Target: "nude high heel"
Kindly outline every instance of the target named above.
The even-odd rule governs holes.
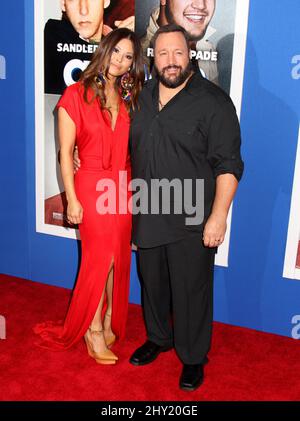
[[[118,359],[118,358],[113,352],[108,349],[103,352],[95,352],[92,345],[88,339],[87,336],[84,336],[85,341],[87,346],[88,354],[93,358],[94,358],[97,363],[100,364],[110,365],[115,364]],[[103,334],[103,329],[101,330],[92,330],[89,326],[89,330],[91,334]]]
[[[106,334],[104,329],[104,336],[106,344],[108,348],[111,348],[114,343],[115,343],[116,339],[116,335],[113,333],[109,335]],[[106,312],[104,317],[108,317],[111,318],[111,314],[107,313]]]

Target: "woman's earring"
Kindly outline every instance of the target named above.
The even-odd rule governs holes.
[[[121,95],[124,101],[129,102],[131,98],[132,90],[134,86],[134,81],[129,71],[128,72],[124,74],[121,78],[120,83],[122,90],[122,91]]]

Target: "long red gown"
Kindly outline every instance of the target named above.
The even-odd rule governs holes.
[[[98,214],[96,207],[97,200],[101,192],[97,191],[96,187],[99,180],[108,179],[115,181],[118,193],[119,187],[119,171],[124,171],[129,182],[131,177],[130,158],[128,151],[129,128],[130,120],[124,104],[121,100],[119,112],[114,130],[112,130],[110,121],[106,111],[101,111],[98,101],[88,104],[83,100],[83,86],[79,82],[68,87],[59,101],[56,107],[63,107],[76,125],[76,137],[81,165],[75,176],[75,188],[77,197],[83,208],[83,220],[79,227],[82,251],[82,256],[79,274],[66,317],[63,323],[45,322],[34,326],[34,332],[39,335],[36,345],[53,350],[64,350],[69,348],[83,337],[93,319],[106,283],[109,267],[114,257],[114,273],[112,319],[112,329],[119,339],[124,336],[127,316],[131,254],[131,213],[124,214],[118,213],[119,194],[116,195],[116,213]],[[121,197],[127,201],[127,185],[123,181]],[[89,99],[92,97],[89,91]]]

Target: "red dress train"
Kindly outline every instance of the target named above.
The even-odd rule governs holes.
[[[79,227],[82,251],[82,256],[79,274],[66,317],[63,323],[45,322],[34,326],[34,332],[40,336],[35,344],[41,347],[54,350],[64,350],[69,348],[84,336],[95,314],[106,283],[109,267],[114,257],[114,273],[112,319],[112,329],[119,339],[124,336],[127,316],[131,254],[131,213],[119,212],[120,199],[122,196],[124,208],[128,200],[127,191],[127,186],[131,176],[130,169],[130,159],[128,151],[129,126],[130,122],[126,108],[122,100],[114,131],[111,127],[109,119],[106,115],[107,111],[102,112],[96,100],[88,105],[83,99],[83,86],[79,82],[68,87],[59,101],[56,107],[63,107],[76,125],[76,141],[78,148],[81,165],[75,176],[75,188],[77,197],[83,208],[83,220]],[[102,193],[98,191],[102,182],[106,185],[106,180],[113,181],[116,188],[115,213],[98,214],[97,201]],[[120,186],[120,173],[124,177]]]

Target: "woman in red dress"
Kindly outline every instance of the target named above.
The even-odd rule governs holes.
[[[38,325],[33,329],[40,337],[36,345],[55,350],[64,350],[69,348],[84,336],[89,355],[102,364],[115,364],[118,357],[109,349],[116,339],[124,336],[127,315],[131,253],[131,212],[119,212],[119,202],[121,197],[127,201],[127,184],[130,180],[130,158],[128,150],[129,129],[130,121],[128,113],[130,107],[135,108],[144,80],[142,52],[138,38],[132,31],[123,28],[115,30],[102,40],[90,64],[83,73],[80,81],[68,87],[57,104],[61,171],[68,202],[67,215],[69,222],[79,225],[82,250],[82,259],[78,278],[64,323],[58,324],[47,322]],[[115,186],[115,209],[108,210],[100,196],[103,185],[107,185],[107,180]],[[76,143],[81,163],[75,175],[73,169],[73,152]]]

